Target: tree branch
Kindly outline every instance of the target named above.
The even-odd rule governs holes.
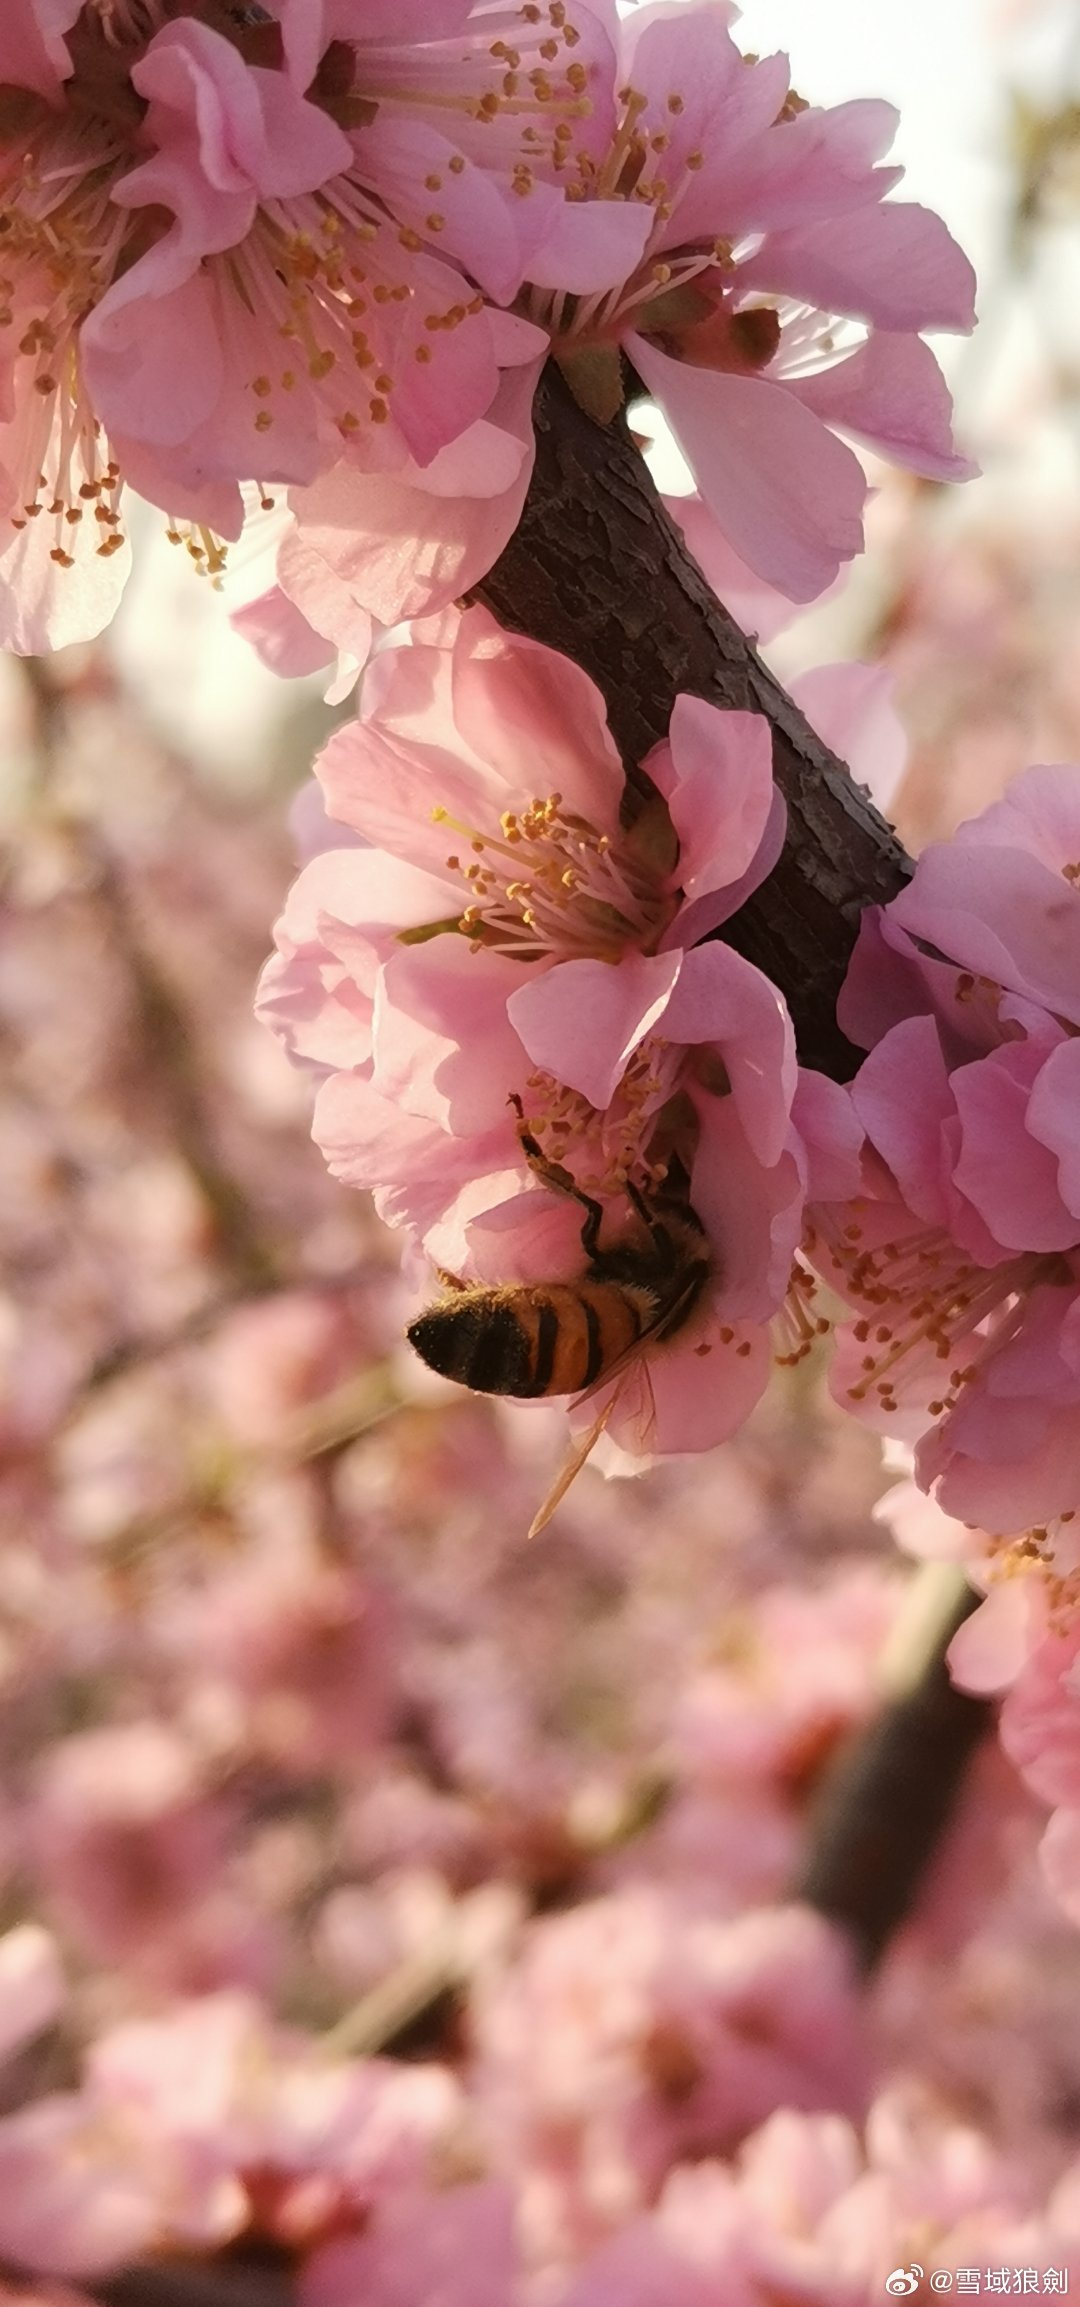
[[[953,1636],[981,1599],[950,1566],[933,1564],[913,1581],[912,1602],[885,1663],[891,1690],[880,1712],[837,1758],[822,1793],[805,1869],[793,1893],[849,1930],[864,1968],[879,1961],[890,1939],[912,1909],[975,1752],[993,1720],[989,1704],[952,1686],[945,1657]]]
[[[788,837],[776,870],[722,933],[781,987],[794,1020],[801,1060],[839,1079],[849,1078],[860,1058],[836,1026],[835,1007],[864,905],[893,898],[911,867],[896,837],[842,764],[816,735],[712,593],[666,513],[625,423],[601,428],[581,410],[555,365],[548,363],[535,402],[536,465],[518,530],[478,592],[503,624],[569,654],[598,684],[632,784],[641,760],[666,731],[674,697],[684,689],[732,709],[758,710],[772,723],[775,775],[788,807]],[[798,1894],[848,1926],[868,1965],[914,1901],[989,1710],[951,1687],[944,1658],[948,1643],[976,1597],[952,1594],[910,1681],[845,1755],[830,1786]]]
[[[624,424],[601,428],[580,409],[555,365],[548,363],[535,403],[536,465],[522,520],[498,562],[476,592],[503,624],[565,652],[588,672],[605,697],[611,728],[633,780],[642,758],[666,732],[674,697],[684,689],[729,708],[758,710],[772,722],[775,773],[789,812],[788,838],[781,861],[724,934],[783,990],[795,1023],[801,1060],[846,1079],[859,1060],[836,1025],[836,1003],[863,906],[894,897],[910,869],[897,838],[841,763],[819,739],[714,596],[664,510],[644,462]]]

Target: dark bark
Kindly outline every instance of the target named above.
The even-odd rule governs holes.
[[[203,2262],[178,2260],[149,2263],[98,2281],[89,2294],[104,2307],[294,2307],[295,2287],[290,2274],[283,2264],[250,2262],[224,2257]]]
[[[789,812],[788,840],[780,864],[724,934],[781,987],[793,1015],[801,1060],[847,1079],[858,1059],[835,1023],[836,1002],[863,906],[894,897],[910,869],[897,838],[841,763],[816,735],[713,595],[661,505],[645,464],[624,425],[600,427],[579,408],[557,368],[548,363],[536,400],[537,463],[521,523],[478,593],[503,624],[568,653],[588,672],[604,695],[612,729],[632,779],[642,758],[666,731],[674,697],[684,689],[730,708],[758,710],[772,722],[775,772]]]

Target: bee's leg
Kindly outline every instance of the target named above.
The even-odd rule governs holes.
[[[603,1212],[601,1204],[580,1188],[568,1170],[548,1158],[525,1122],[522,1102],[516,1093],[511,1093],[508,1101],[517,1113],[519,1139],[526,1159],[531,1169],[549,1188],[576,1200],[585,1209],[586,1215],[581,1234],[582,1247],[590,1261],[597,1255]]]
[[[654,1244],[660,1249],[669,1249],[671,1245],[671,1235],[669,1229],[648,1204],[638,1188],[631,1180],[627,1179],[624,1186],[624,1191],[634,1210],[648,1230]]]
[[[443,1287],[454,1292],[462,1292],[471,1286],[450,1270],[437,1265],[435,1270]]]

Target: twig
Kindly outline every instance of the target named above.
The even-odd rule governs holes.
[[[372,2056],[390,2049],[419,2020],[429,2015],[447,1996],[464,1985],[467,1976],[459,1924],[454,1919],[437,1932],[413,1955],[409,1956],[356,2003],[323,2038],[323,2050],[332,2058]]]

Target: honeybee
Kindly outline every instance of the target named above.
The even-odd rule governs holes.
[[[646,1349],[672,1338],[693,1314],[713,1270],[705,1230],[685,1194],[668,1185],[651,1202],[629,1180],[624,1189],[641,1228],[636,1239],[601,1249],[602,1205],[579,1187],[569,1172],[547,1158],[525,1123],[520,1100],[513,1096],[522,1148],[531,1169],[550,1189],[574,1198],[586,1212],[580,1236],[586,1266],[576,1279],[546,1283],[466,1286],[447,1274],[450,1295],[418,1317],[407,1329],[408,1340],[429,1368],[476,1391],[522,1399],[573,1395],[582,1400],[640,1364]],[[572,1453],[530,1527],[530,1538],[544,1527],[606,1426],[622,1389],[611,1396],[594,1425]]]

